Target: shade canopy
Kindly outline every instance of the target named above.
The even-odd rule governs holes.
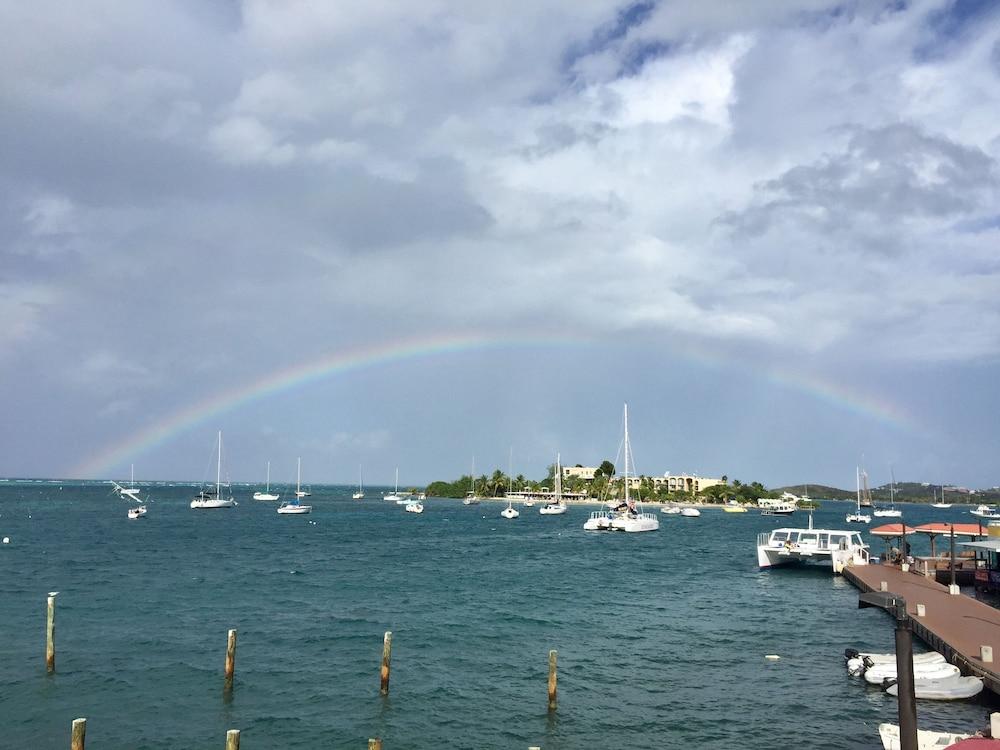
[[[887,537],[901,537],[904,532],[904,525],[900,523],[888,524],[873,528],[868,532],[874,536]],[[915,531],[914,527],[905,526],[905,534],[911,534]]]
[[[981,537],[987,535],[987,529],[985,525],[981,528],[979,524],[973,523],[957,523],[953,524],[942,522],[934,522],[918,525],[914,530],[918,533],[935,535],[940,534],[950,535],[953,529],[956,537],[960,536],[969,537]]]

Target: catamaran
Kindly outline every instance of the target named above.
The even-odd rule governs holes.
[[[280,495],[270,493],[269,488],[270,462],[269,460],[267,463],[267,469],[266,488],[264,492],[256,491],[253,495],[253,500],[266,501],[274,501],[279,499]]]
[[[815,562],[830,565],[835,574],[841,574],[844,568],[851,565],[866,565],[869,560],[869,547],[863,541],[860,533],[847,530],[823,529],[814,529],[810,512],[808,528],[781,528],[759,534],[757,540],[758,564],[762,569],[795,563]]]
[[[867,482],[867,475],[858,467],[856,470],[856,477],[857,491],[856,490],[857,501],[856,512],[847,514],[845,518],[846,522],[851,523],[871,523],[871,515],[861,513],[862,503],[861,477],[864,476],[865,495],[870,497]],[[870,498],[868,504],[870,506]]]
[[[237,504],[230,491],[228,499],[221,496],[221,467],[222,441],[221,430],[218,434],[217,461],[217,479],[214,488],[202,489],[189,504],[192,509],[220,509],[233,507]]]
[[[310,514],[313,506],[300,504],[299,499],[302,495],[300,493],[301,467],[301,458],[297,458],[297,480],[295,496],[293,500],[283,502],[277,509],[277,513],[282,514]]]

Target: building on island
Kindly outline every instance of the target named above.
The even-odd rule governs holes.
[[[725,484],[722,478],[711,478],[688,474],[673,475],[668,472],[661,476],[648,477],[657,491],[664,488],[669,492],[681,491],[696,494],[702,490],[717,485]],[[563,480],[579,479],[589,483],[594,481],[598,467],[573,466],[562,466]],[[638,488],[642,481],[642,476],[629,476],[629,484],[631,488]],[[616,475],[610,480],[614,482],[621,481],[621,477]]]

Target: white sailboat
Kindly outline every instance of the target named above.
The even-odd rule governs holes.
[[[932,488],[933,498],[935,501],[932,505],[932,507],[940,509],[944,509],[951,508],[953,504],[944,502],[944,489],[942,485],[941,501],[937,503],[937,497],[936,488]]]
[[[398,490],[398,467],[396,467],[395,474],[395,482],[394,491],[383,495],[383,499],[387,501],[399,503],[403,498],[399,495]]]
[[[555,465],[554,482],[554,502],[550,502],[539,509],[539,515],[554,515],[565,514],[568,508],[562,495],[562,478],[561,455],[557,452],[557,460]]]
[[[300,504],[299,499],[302,495],[300,493],[301,465],[301,458],[297,458],[297,481],[295,497],[292,501],[284,501],[277,509],[277,513],[282,514],[310,514],[313,506]]]
[[[511,447],[509,456],[508,479],[508,489],[507,493],[508,497],[508,504],[507,508],[501,511],[501,517],[508,519],[513,519],[519,517],[519,511],[513,508],[512,503],[512,447]]]
[[[363,490],[362,473],[362,468],[359,464],[359,479],[358,490],[352,494],[352,499],[357,500],[364,499],[365,495]]]
[[[890,470],[890,475],[891,479],[890,484],[890,508],[877,508],[872,512],[875,517],[902,517],[902,511],[894,508],[894,475],[891,468]]]
[[[222,443],[221,430],[218,434],[217,461],[217,478],[215,487],[201,490],[190,503],[191,509],[219,509],[235,507],[237,503],[229,492],[229,498],[224,498],[221,494],[221,465]]]
[[[847,514],[845,520],[849,523],[871,523],[871,515],[861,513],[862,501],[861,478],[863,473],[858,466],[856,470],[857,496],[857,505],[856,512]],[[867,476],[865,473],[865,491],[867,496],[868,491],[867,486]]]
[[[140,489],[134,486],[134,463],[130,467],[130,480],[128,488],[115,482],[112,483],[120,497],[131,500],[139,500]]]
[[[471,477],[470,475],[471,483],[471,489],[463,500],[463,505],[476,505],[480,504],[480,498],[476,493],[475,462],[475,458],[473,457],[472,462]]]
[[[264,492],[257,491],[253,495],[253,500],[268,501],[274,501],[279,499],[280,495],[270,493],[269,488],[270,464],[270,460],[267,463],[267,469],[266,488]]]
[[[657,514],[643,511],[638,497],[633,501],[630,496],[629,477],[630,464],[632,460],[628,431],[628,412],[626,403],[624,407],[624,480],[625,492],[624,507],[619,509],[611,524],[611,529],[633,533],[659,530],[659,520]],[[683,509],[681,513],[686,515]]]

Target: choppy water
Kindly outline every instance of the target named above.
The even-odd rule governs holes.
[[[591,508],[572,507],[565,516],[543,517],[528,509],[515,521],[500,519],[498,502],[467,508],[454,501],[429,500],[421,517],[379,500],[350,501],[350,488],[314,489],[311,516],[277,516],[274,504],[244,500],[232,511],[190,511],[191,487],[154,487],[147,519],[127,521],[124,503],[99,486],[0,484],[0,536],[12,537],[0,550],[0,747],[64,748],[73,717],[88,717],[88,743],[99,750],[221,747],[228,728],[240,728],[244,748],[359,748],[378,735],[386,748],[670,748],[786,747],[878,748],[877,723],[895,719],[896,700],[845,676],[841,652],[848,645],[891,651],[892,623],[880,611],[856,609],[857,591],[824,570],[757,571],[754,546],[757,532],[789,521],[706,509],[700,519],[663,516],[658,534],[587,534],[580,529]],[[960,730],[985,725],[989,707],[986,700],[956,704],[920,703],[921,727]],[[57,589],[57,675],[44,674],[45,598]],[[230,701],[222,693],[222,670],[228,628],[239,629],[235,688]],[[394,631],[391,695],[380,699],[378,671],[384,630]],[[547,653],[559,650],[559,707],[553,716],[546,711]],[[846,504],[825,502],[815,524],[841,528]],[[909,524],[940,518],[945,511],[907,509]],[[790,524],[805,525],[802,512]]]

